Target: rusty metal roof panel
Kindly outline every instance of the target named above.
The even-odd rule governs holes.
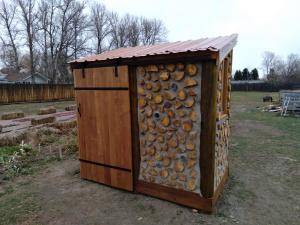
[[[232,49],[235,45],[237,41],[237,34],[233,34],[228,36],[221,36],[213,38],[203,38],[196,40],[180,41],[169,43],[161,43],[153,45],[146,46],[126,47],[104,52],[100,54],[85,57],[69,62],[72,63],[90,62],[97,61],[102,61],[116,59],[134,58],[150,56],[159,55],[174,54],[178,53],[204,51],[219,52],[221,56],[221,54],[225,54],[224,52]]]

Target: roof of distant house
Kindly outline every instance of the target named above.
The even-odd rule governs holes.
[[[21,70],[21,72],[17,71],[13,69],[7,68],[2,68],[0,71],[0,73],[6,81],[11,82],[23,82],[23,80],[27,79],[32,76],[26,71],[24,70]],[[46,80],[46,81],[49,80],[49,79],[41,74],[36,74],[36,76],[38,76]]]

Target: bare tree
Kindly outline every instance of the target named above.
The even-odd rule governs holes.
[[[299,72],[300,70],[300,57],[296,54],[289,54],[287,58],[286,67],[286,72],[287,76],[293,76]]]
[[[140,36],[141,30],[139,20],[139,18],[134,16],[130,16],[128,20],[127,30],[127,36],[128,46],[138,46],[140,43]]]
[[[18,69],[23,68],[27,68],[30,72],[34,81],[34,77],[36,73],[41,73],[49,77],[52,82],[71,82],[72,78],[68,67],[67,62],[82,56],[89,52],[95,52],[98,54],[105,50],[123,47],[157,43],[165,39],[166,31],[164,24],[159,20],[153,19],[139,18],[128,14],[121,16],[115,12],[108,12],[104,5],[97,3],[91,4],[87,11],[84,0],[0,0],[0,24],[2,28],[0,36],[2,50],[0,56],[5,64]]]
[[[15,15],[16,15],[16,8],[14,4],[12,3],[7,3],[3,0],[0,3],[0,18],[1,24],[4,28],[4,35],[1,36],[3,53],[5,63],[12,67],[18,71],[20,70],[19,59],[19,55],[17,47],[16,40],[18,33],[18,32]],[[6,39],[8,39],[7,43]]]
[[[270,71],[274,65],[275,60],[276,58],[275,53],[267,51],[265,51],[262,55],[262,65],[264,72],[266,76],[270,74]]]
[[[86,15],[84,14],[85,4],[86,3],[82,2],[75,1],[73,7],[73,17],[71,21],[71,32],[73,33],[70,49],[71,47],[71,58],[76,59],[80,56],[84,54],[87,48],[86,49],[87,36],[85,31],[87,30],[88,25],[88,21]]]
[[[155,19],[151,19],[143,18],[143,17],[139,20],[141,20],[141,41],[143,45],[149,45],[164,41],[167,33],[165,26],[162,21]]]
[[[127,37],[128,39],[127,30],[127,24],[129,21],[129,15],[124,16],[126,17],[120,18],[120,17],[117,13],[113,12],[109,15],[110,32],[109,34],[110,38],[110,42],[109,47],[111,49],[117,48],[124,47],[127,45]]]
[[[97,4],[93,4],[90,8],[90,17],[91,25],[90,30],[92,33],[92,38],[96,39],[96,53],[99,54],[103,52],[105,48],[105,43],[104,43],[107,36],[110,32],[108,13],[104,5],[103,5],[99,3],[95,3]]]
[[[26,42],[27,45],[29,50],[30,62],[30,67],[29,69],[32,76],[32,83],[36,82],[35,81],[34,77],[35,73],[34,54],[34,39],[36,30],[36,17],[37,19],[35,8],[35,0],[15,0],[17,3],[21,11],[20,18],[21,16],[21,23],[23,26],[27,41]]]

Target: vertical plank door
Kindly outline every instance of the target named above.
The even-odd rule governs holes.
[[[127,70],[119,69],[118,77],[115,78],[114,67],[106,67],[105,69],[101,68],[85,69],[85,79],[80,72],[75,73],[75,83],[76,77],[80,76],[80,83],[75,84],[78,122],[78,139],[80,151],[79,155],[81,163],[81,175],[83,178],[106,184],[112,186],[132,191],[132,160],[131,137],[131,129],[130,106],[129,91],[126,85]],[[119,83],[118,79],[123,81]],[[88,79],[88,81],[83,80]]]

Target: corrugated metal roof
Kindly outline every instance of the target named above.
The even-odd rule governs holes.
[[[220,54],[225,50],[233,48],[237,41],[237,34],[233,34],[228,36],[221,36],[213,38],[204,38],[196,40],[180,41],[175,42],[171,43],[163,43],[152,45],[146,46],[126,47],[104,52],[100,54],[77,59],[69,63],[84,62],[103,61],[107,60],[116,59],[135,58],[148,56],[159,55],[172,54],[178,53],[203,51],[220,52]]]

